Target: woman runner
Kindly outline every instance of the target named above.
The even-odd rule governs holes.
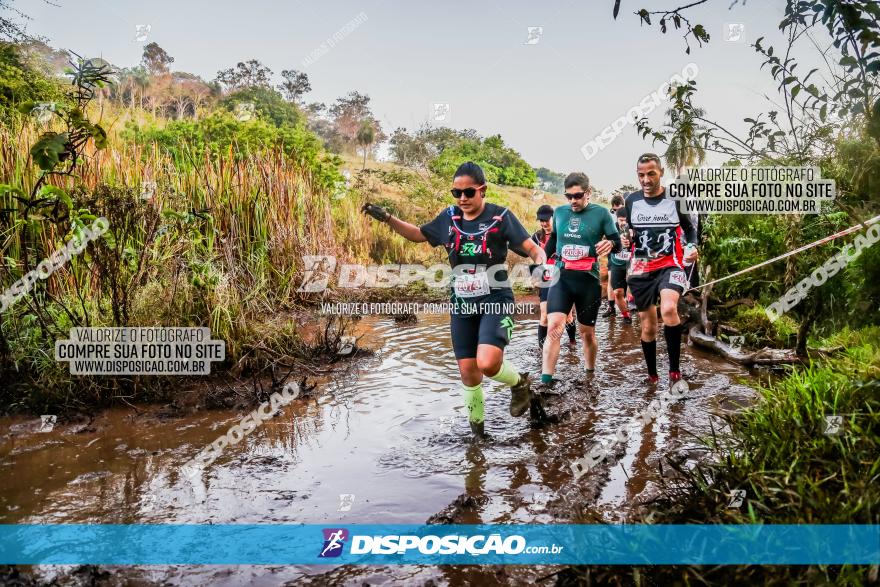
[[[453,273],[450,329],[453,347],[461,378],[463,395],[472,431],[477,438],[484,438],[484,400],[482,381],[484,375],[511,388],[510,414],[515,417],[523,415],[530,405],[531,393],[529,375],[516,370],[513,365],[504,359],[504,348],[510,341],[514,325],[512,317],[514,298],[504,267],[509,247],[521,249],[539,266],[546,262],[544,251],[533,242],[519,220],[508,209],[485,201],[487,183],[482,169],[472,161],[460,165],[455,173],[451,192],[456,203],[443,210],[429,223],[417,226],[396,218],[380,207],[369,203],[365,203],[361,211],[387,224],[396,232],[412,242],[427,242],[434,247],[442,245],[446,248]]]

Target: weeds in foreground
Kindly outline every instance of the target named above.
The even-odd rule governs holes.
[[[834,342],[847,348],[840,354],[802,368],[791,368],[787,376],[760,389],[760,402],[724,419],[729,428],[703,439],[711,458],[690,468],[683,459],[670,458],[661,464],[662,495],[646,504],[642,523],[692,524],[880,524],[880,328],[840,332]],[[792,585],[849,585],[877,582],[877,566],[797,566],[635,567],[571,567],[557,575],[557,585],[742,584]],[[746,497],[741,508],[729,507],[732,490],[746,490]],[[828,416],[842,416],[839,429],[829,428]]]

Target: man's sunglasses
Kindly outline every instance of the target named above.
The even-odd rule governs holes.
[[[454,188],[450,190],[452,195],[456,199],[461,199],[462,195],[468,199],[473,198],[482,186],[478,188],[470,187],[462,189]]]
[[[565,197],[569,200],[579,199],[583,198],[586,194],[586,192],[579,192],[575,193],[564,193]]]

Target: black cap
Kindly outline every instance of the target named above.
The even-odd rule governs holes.
[[[552,218],[554,211],[550,205],[544,204],[538,208],[537,213],[537,220],[548,220]]]

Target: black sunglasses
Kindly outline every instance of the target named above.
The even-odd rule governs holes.
[[[450,190],[452,194],[455,199],[460,199],[463,194],[468,200],[474,197],[480,188],[469,187],[462,189],[454,188]]]
[[[576,193],[568,193],[564,194],[565,196],[568,200],[579,199],[583,198],[586,194],[586,192],[578,192]]]

